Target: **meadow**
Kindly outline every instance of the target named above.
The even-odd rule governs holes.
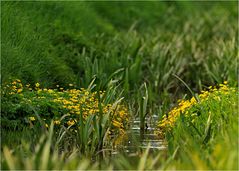
[[[234,1],[225,2],[159,1],[126,1],[122,2],[112,1],[63,1],[9,2],[1,1],[1,170],[33,170],[37,169],[46,170],[189,170],[238,170],[238,65],[238,3]],[[142,136],[150,131],[149,119],[154,121],[152,134],[165,145],[163,149],[151,143],[142,145],[143,139],[133,132],[132,124],[139,120],[137,129]],[[134,152],[129,152],[129,142],[134,145]]]

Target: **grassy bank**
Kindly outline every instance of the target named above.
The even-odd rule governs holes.
[[[154,93],[158,94],[164,91],[175,92],[178,85],[171,75],[173,73],[178,75],[193,87],[198,88],[198,84],[205,85],[220,83],[225,79],[233,83],[236,79],[236,69],[235,62],[237,42],[237,11],[232,2],[228,3],[217,3],[213,5],[201,3],[184,2],[184,3],[146,2],[138,3],[118,2],[118,6],[113,3],[99,2],[77,2],[73,3],[63,2],[59,3],[53,2],[2,2],[2,82],[6,81],[11,77],[20,79],[28,83],[40,82],[44,85],[51,86],[58,84],[65,85],[75,83],[80,87],[87,87],[94,75],[104,84],[111,74],[119,69],[125,69],[115,77],[120,80],[126,89],[133,90],[145,81],[151,84]],[[137,25],[132,22],[140,18],[142,21]],[[113,11],[118,11],[126,14],[123,16]],[[208,7],[200,11],[201,6]],[[201,71],[195,74],[195,68]],[[142,9],[143,5],[148,8]]]
[[[180,169],[191,169],[193,168],[201,170],[213,170],[228,169],[233,170],[238,168],[238,112],[238,89],[228,87],[227,84],[221,84],[217,87],[210,87],[197,96],[193,97],[189,100],[181,100],[178,106],[173,109],[168,113],[168,118],[166,115],[159,125],[160,129],[159,134],[166,137],[168,141],[168,148],[172,158],[171,158],[167,168],[171,169],[175,168]]]
[[[238,15],[237,2],[134,2],[83,2],[1,2],[1,135],[2,169],[9,169],[115,169],[237,169],[238,134],[238,117],[236,113],[238,109],[237,69],[238,55]],[[166,151],[151,152],[149,148],[145,150],[138,148],[135,156],[130,156],[122,150],[130,123],[134,118],[139,117],[141,130],[145,130],[147,126],[145,118],[156,114],[159,119],[159,138],[163,138],[169,143]],[[121,151],[119,155],[104,154],[115,150]],[[44,161],[42,167],[38,161]]]

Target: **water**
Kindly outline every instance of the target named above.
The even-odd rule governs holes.
[[[154,115],[146,117],[145,122],[145,129],[144,131],[140,130],[140,120],[139,118],[135,118],[130,124],[130,129],[128,129],[127,134],[127,141],[126,139],[124,143],[123,141],[123,150],[121,147],[121,150],[116,150],[111,152],[111,155],[116,155],[120,153],[125,153],[129,156],[137,156],[140,151],[149,147],[150,152],[157,152],[161,150],[166,150],[167,148],[167,143],[156,135],[155,132],[157,125],[158,117],[157,115]]]
[[[167,148],[167,146],[166,142],[158,137],[155,133],[155,132],[157,125],[158,117],[157,115],[153,115],[145,118],[145,129],[144,131],[140,130],[140,122],[139,117],[132,121],[131,126],[131,127],[128,132],[129,138],[128,142],[128,146],[125,147],[129,149],[132,148],[136,148],[135,145],[143,149],[148,147],[148,144],[151,151],[152,150],[163,150]]]

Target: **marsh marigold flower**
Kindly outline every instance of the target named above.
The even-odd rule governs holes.
[[[36,87],[38,88],[40,85],[39,83],[36,83],[35,86]]]
[[[55,119],[54,124],[59,125],[60,123],[60,121],[58,120],[56,120]]]
[[[35,121],[36,120],[35,117],[29,117],[30,122],[31,121]]]
[[[201,91],[201,93],[199,95],[200,102],[197,102],[195,98],[196,97],[193,97],[189,100],[178,100],[178,105],[171,110],[166,116],[166,114],[164,115],[162,120],[160,121],[158,127],[159,125],[160,133],[158,134],[162,134],[165,130],[171,130],[171,129],[174,125],[176,122],[178,117],[182,114],[186,116],[187,116],[189,112],[188,111],[190,108],[199,103],[201,103],[207,101],[209,98],[212,99],[219,101],[221,101],[220,94],[228,94],[228,90],[229,91],[235,92],[234,88],[232,88],[228,87],[228,83],[227,81],[223,81],[224,84],[219,84],[219,88],[214,87],[210,86],[208,91]]]

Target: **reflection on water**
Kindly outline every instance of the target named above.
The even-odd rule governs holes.
[[[159,139],[159,137],[154,133],[157,125],[158,117],[157,115],[153,115],[146,118],[145,125],[146,123],[145,129],[144,131],[140,130],[140,119],[138,118],[134,119],[130,124],[130,128],[127,132],[127,138],[121,143],[120,148],[117,148],[113,150],[111,148],[110,153],[111,157],[120,153],[125,153],[129,156],[136,156],[140,154],[138,153],[149,146],[151,152],[157,152],[160,150],[166,150],[167,148],[167,144],[165,140]]]
[[[126,152],[130,153],[135,151],[136,150],[140,149],[139,148],[143,149],[148,147],[149,144],[151,146],[149,147],[151,151],[160,150],[165,150],[167,147],[167,145],[165,141],[161,139],[154,133],[155,131],[158,119],[158,117],[157,115],[153,115],[148,117],[147,117],[145,122],[145,130],[140,130],[140,122],[139,118],[137,118],[131,123],[131,127],[128,131],[128,141],[125,147]]]

